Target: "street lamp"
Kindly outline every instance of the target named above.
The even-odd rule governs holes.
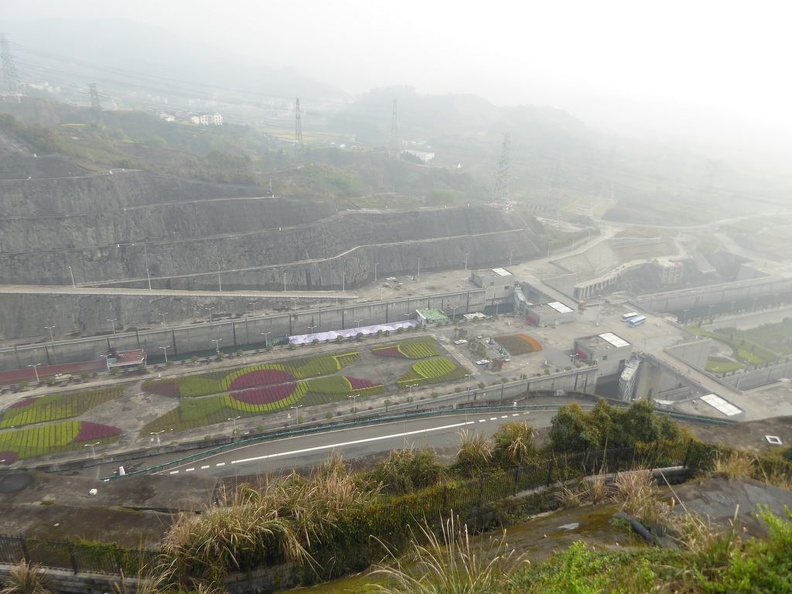
[[[466,374],[467,382],[467,388],[466,390],[469,394],[470,390],[470,385],[471,379],[473,376],[473,374]]]
[[[374,281],[376,284],[378,278],[377,273],[378,262],[375,262],[374,265]]]
[[[355,324],[355,329],[358,329],[361,321],[363,320],[354,320]]]
[[[256,301],[248,302],[248,307],[251,308],[251,306],[252,306],[254,318],[257,313],[257,308],[258,300],[254,300]]]
[[[265,332],[264,332],[259,333],[264,336],[265,340],[265,349],[269,348],[268,347],[268,335],[270,332],[271,331],[267,331]]]
[[[171,345],[166,345],[164,346],[160,346],[159,349],[162,349],[164,353],[164,360],[166,367],[168,363],[167,350]]]
[[[165,326],[165,318],[168,314],[170,312],[158,312],[158,315],[162,317],[161,324],[163,326]]]
[[[358,395],[359,394],[351,394],[353,395],[349,395],[348,398],[351,398],[353,402],[352,412],[354,416],[356,413],[356,399]]]
[[[117,318],[112,318],[114,319],[107,319],[107,322],[111,323],[112,327],[113,335],[117,334],[116,333],[116,330],[115,323],[117,320]]]
[[[28,367],[32,367],[34,370],[37,385],[40,381],[39,375],[37,371],[37,367],[41,365],[41,363],[38,363],[34,364],[28,365]]]
[[[96,457],[95,447],[96,445],[100,445],[101,442],[94,442],[96,443],[89,444],[85,444],[84,447],[90,447],[92,452],[92,458]]]
[[[69,270],[73,288],[76,288],[76,284],[74,274],[71,266],[68,266],[68,270]]]
[[[294,410],[295,410],[296,424],[298,425],[300,424],[299,409],[300,407],[301,409],[303,405],[298,405],[294,406],[289,407]]]
[[[110,355],[99,355],[100,357],[105,359],[106,361],[106,365],[108,373],[110,371],[109,360]]]
[[[452,319],[452,323],[455,322],[455,315],[457,308],[458,310],[459,305],[455,305],[457,306],[451,306],[452,312],[453,312]]]
[[[212,313],[216,306],[206,306],[203,308],[209,312],[209,322],[211,323],[213,320]]]
[[[230,417],[226,420],[234,422],[233,423],[233,431],[232,435],[235,435],[237,432],[237,428],[236,421],[240,419],[242,417],[238,416],[235,416],[237,417]]]
[[[46,326],[45,329],[47,329],[49,331],[51,342],[54,342],[54,338],[53,331],[55,327],[54,325],[52,326]]]
[[[160,436],[165,430],[161,430],[156,432],[151,432],[150,435],[152,435],[156,437],[157,446],[159,447],[161,445],[161,441]]]
[[[220,353],[219,344],[222,340],[222,338],[218,338],[220,339],[211,339],[211,340],[215,345],[216,351],[218,354]]]
[[[314,333],[317,326],[315,325],[308,325],[307,327],[311,334],[315,334]]]

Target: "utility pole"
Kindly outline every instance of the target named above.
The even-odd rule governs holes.
[[[297,96],[295,104],[295,131],[294,148],[295,154],[302,154],[304,149],[302,127],[300,100]]]
[[[497,165],[497,175],[493,198],[497,201],[508,201],[510,198],[510,164],[511,142],[511,135],[507,132],[504,136],[502,147],[501,155]]]
[[[390,157],[397,159],[399,158],[400,148],[400,144],[398,136],[398,123],[397,100],[395,97],[392,104],[392,121],[390,137]]]

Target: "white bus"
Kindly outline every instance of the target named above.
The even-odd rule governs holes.
[[[629,312],[631,313],[626,313],[622,315],[622,319],[623,321],[627,321],[632,318],[637,317],[640,315],[636,312]]]
[[[645,323],[646,321],[646,317],[644,316],[640,316],[640,315],[630,319],[627,321],[628,325],[632,328],[640,325]]]

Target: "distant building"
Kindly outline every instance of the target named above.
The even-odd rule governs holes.
[[[502,268],[495,268],[490,270],[475,271],[471,273],[470,281],[477,286],[486,290],[485,297],[487,301],[496,300],[494,301],[512,300],[514,291],[515,279],[511,272]]]
[[[417,320],[424,326],[438,324],[444,324],[449,322],[449,318],[442,310],[436,309],[416,309]]]
[[[435,153],[433,152],[423,151],[411,149],[403,149],[400,154],[405,155],[409,155],[418,159],[424,164],[426,164],[435,158]]]
[[[573,322],[575,319],[575,310],[560,302],[552,302],[541,304],[532,304],[526,306],[526,321],[530,324],[541,327],[554,326],[560,324]]]
[[[627,341],[613,333],[607,332],[598,335],[575,339],[574,353],[582,362],[594,362],[598,364],[601,376],[605,376],[620,373],[631,356],[633,351],[633,346]]]
[[[210,126],[222,126],[224,121],[222,114],[218,113],[211,114],[213,115],[208,114],[194,115],[189,117],[189,122],[195,125]]]

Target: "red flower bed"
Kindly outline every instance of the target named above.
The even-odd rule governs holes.
[[[373,382],[369,380],[347,376],[344,377],[349,381],[352,390],[364,390],[369,388],[381,386],[383,384]]]
[[[97,440],[118,436],[122,432],[120,428],[113,426],[94,423],[83,421],[81,424],[79,434],[73,439],[74,443]]]
[[[404,354],[396,347],[390,347],[386,348],[373,350],[373,354],[380,357],[401,358],[405,358]]]
[[[265,369],[250,372],[238,377],[231,382],[229,389],[234,390],[266,385],[277,384],[294,381],[294,377],[290,372],[274,369]]]
[[[27,397],[22,400],[15,402],[7,408],[21,408],[29,406],[33,404],[38,398],[36,397]]]
[[[0,451],[0,460],[1,460],[0,464],[8,465],[12,464],[17,461],[18,456],[16,452],[6,451]]]
[[[242,391],[233,393],[232,397],[237,400],[248,404],[257,405],[272,403],[282,400],[290,396],[296,387],[296,383],[289,383]]]

